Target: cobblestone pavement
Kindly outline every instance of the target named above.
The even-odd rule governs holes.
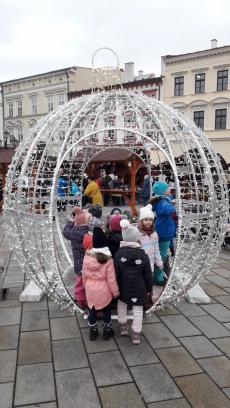
[[[0,260],[5,263],[4,287],[9,288],[7,300],[0,303],[0,408],[22,407],[63,408],[117,408],[182,408],[193,407],[197,408],[230,407],[230,250],[221,251],[218,259],[202,281],[201,285],[211,299],[211,304],[190,304],[186,301],[179,302],[177,306],[152,314],[144,323],[140,346],[133,346],[129,337],[123,338],[119,335],[118,324],[114,320],[115,337],[108,342],[102,340],[102,324],[99,320],[100,335],[95,342],[89,342],[87,323],[80,315],[73,315],[66,311],[62,311],[50,300],[45,295],[41,302],[33,303],[19,303],[19,296],[23,289],[25,275],[9,249],[4,233],[1,213],[0,216]]]

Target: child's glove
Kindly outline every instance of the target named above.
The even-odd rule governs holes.
[[[177,223],[178,221],[178,213],[177,215],[176,211],[173,211],[171,214],[172,219]]]

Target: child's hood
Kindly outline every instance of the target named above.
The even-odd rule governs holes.
[[[96,255],[87,250],[85,256],[84,260],[85,266],[89,269],[96,271],[97,271],[101,268],[101,264],[97,261]]]

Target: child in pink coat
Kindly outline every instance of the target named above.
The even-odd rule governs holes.
[[[93,231],[93,247],[91,250],[87,250],[84,258],[82,272],[83,283],[85,288],[87,301],[89,309],[88,323],[90,328],[90,335],[89,337],[90,341],[95,341],[98,334],[96,319],[97,317],[97,311],[103,309],[103,317],[104,321],[103,326],[103,340],[108,340],[115,334],[111,326],[111,299],[119,296],[119,289],[117,284],[112,256],[107,245],[107,238],[100,227],[95,227]]]

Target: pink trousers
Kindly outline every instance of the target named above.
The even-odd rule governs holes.
[[[74,289],[75,297],[76,301],[84,301],[86,300],[85,289],[83,285],[82,278],[82,276],[76,275],[76,283]]]

